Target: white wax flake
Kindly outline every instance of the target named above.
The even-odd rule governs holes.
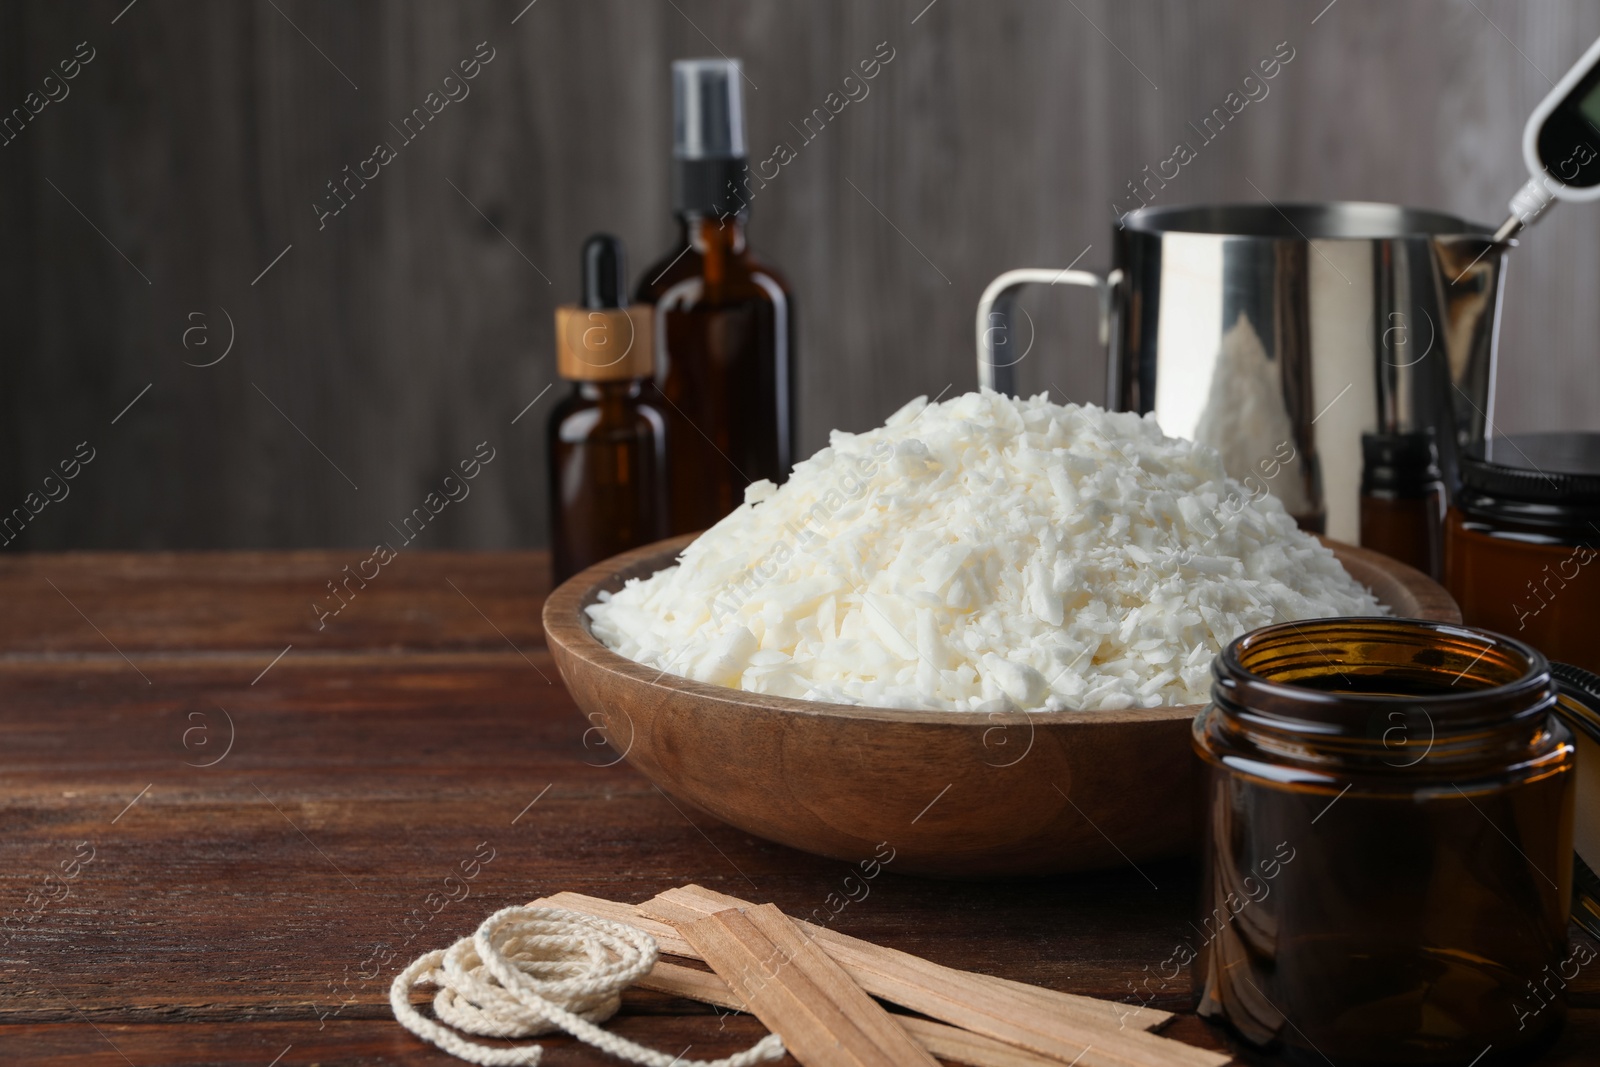
[[[694,679],[747,690],[842,703],[940,710],[1082,709],[1087,711],[1199,703],[1209,698],[1210,662],[1226,641],[1265,624],[1326,616],[1382,614],[1384,610],[1321,543],[1299,530],[1278,499],[1228,478],[1214,448],[1163,436],[1151,417],[983,391],[932,404],[920,396],[869,433],[833,432],[829,446],[801,463],[781,487],[762,480],[749,486],[744,504],[685,549],[677,563],[588,607],[595,635],[623,656]]]

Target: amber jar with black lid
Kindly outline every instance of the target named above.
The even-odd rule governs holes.
[[[1265,627],[1233,642],[1215,661],[1213,701],[1195,720],[1192,740],[1206,768],[1206,848],[1194,974],[1201,1015],[1223,1022],[1248,1042],[1302,1064],[1487,1064],[1521,1062],[1553,1041],[1564,1020],[1565,998],[1549,977],[1572,964],[1567,925],[1572,906],[1576,760],[1572,734],[1559,716],[1559,703],[1583,698],[1556,678],[1544,656],[1526,643],[1460,625],[1380,618],[1316,620]]]
[[[1461,484],[1446,517],[1444,583],[1457,602],[1467,623],[1512,635],[1532,644],[1551,658],[1600,672],[1600,565],[1595,562],[1600,543],[1600,433],[1541,433],[1496,437],[1462,455]]]

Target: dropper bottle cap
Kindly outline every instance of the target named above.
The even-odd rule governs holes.
[[[739,60],[720,58],[676,59],[672,65],[674,110],[673,181],[673,207],[680,214],[730,215],[743,212],[743,200],[735,195],[746,173],[748,152],[746,144],[742,68]]]
[[[582,250],[582,306],[586,309],[612,309],[624,306],[624,294],[626,290],[626,269],[625,250],[621,240],[609,234],[600,233],[587,238]]]
[[[555,309],[557,371],[562,378],[575,381],[612,381],[647,378],[654,373],[653,344],[654,339],[653,308],[648,305],[623,306],[627,287],[625,250],[621,240],[603,232],[587,238],[582,251],[582,293],[580,305],[562,305]]]

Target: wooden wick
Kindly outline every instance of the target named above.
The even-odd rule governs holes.
[[[1063,993],[995,977],[954,969],[804,922],[792,921],[801,934],[840,966],[866,993],[930,1016],[940,1022],[892,1016],[920,1045],[942,1058],[979,1067],[1035,1067],[1075,1063],[1082,1067],[1219,1067],[1232,1057],[1146,1032],[1170,1020],[1171,1013]],[[684,934],[682,927],[730,908],[749,911],[751,903],[693,885],[671,890],[636,906],[570,893],[557,894],[541,901],[639,926],[654,936],[664,953],[701,960],[702,955]],[[660,963],[639,985],[725,1007],[747,1008],[736,992],[717,977],[669,963]]]

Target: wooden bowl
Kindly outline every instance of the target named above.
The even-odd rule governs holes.
[[[566,684],[598,735],[665,792],[751,834],[817,854],[852,862],[873,856],[882,842],[894,850],[893,870],[956,878],[1040,875],[1117,866],[1191,851],[1198,844],[1198,760],[1191,751],[1190,726],[1198,705],[1135,710],[987,713],[880,709],[769,696],[691,681],[623,658],[593,637],[584,608],[633,577],[646,577],[671,564],[692,535],[649,545],[591,567],[554,590],[543,609],[543,629]],[[1460,613],[1447,592],[1420,572],[1369,550],[1329,541],[1344,566],[1398,616],[1460,622]]]

